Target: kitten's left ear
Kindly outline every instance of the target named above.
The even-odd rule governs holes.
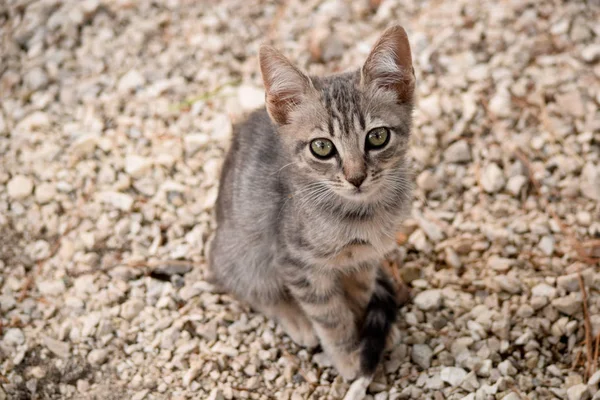
[[[289,115],[293,108],[305,100],[309,91],[314,89],[310,78],[303,73],[290,62],[287,58],[270,46],[263,45],[260,49],[259,54],[260,67],[266,91],[266,104],[267,110],[274,121],[281,125],[287,124],[289,120]]]
[[[373,48],[366,61],[362,69],[361,82],[364,85],[374,85],[381,88],[392,90],[397,93],[399,102],[410,102],[413,100],[415,81],[414,72],[410,47],[406,32],[400,25],[388,28],[382,35]]]

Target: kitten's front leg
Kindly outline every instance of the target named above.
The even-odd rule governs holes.
[[[356,323],[356,318],[351,306],[346,297],[342,285],[337,277],[329,274],[307,274],[301,277],[295,277],[290,284],[290,290],[308,317],[312,320],[314,328],[325,351],[331,359],[338,372],[347,380],[355,379],[361,372],[361,358],[359,344],[359,334]]]

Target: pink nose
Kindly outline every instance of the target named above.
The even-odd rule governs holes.
[[[346,176],[346,180],[357,188],[360,187],[366,178],[366,174],[362,172],[360,173],[349,176]]]

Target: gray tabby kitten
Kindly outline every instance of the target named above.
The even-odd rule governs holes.
[[[264,46],[260,50],[260,65],[266,91],[266,108],[255,112],[235,130],[232,144],[224,164],[216,212],[218,227],[210,248],[209,262],[214,281],[276,321],[296,343],[306,346],[322,345],[340,374],[347,379],[372,375],[381,359],[398,307],[394,286],[381,268],[382,258],[396,247],[395,232],[412,204],[406,155],[411,126],[415,80],[407,34],[401,26],[386,29],[360,70],[322,78],[307,76],[273,48]]]

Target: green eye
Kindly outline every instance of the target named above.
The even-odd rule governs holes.
[[[333,156],[335,153],[335,147],[332,141],[325,139],[316,139],[311,141],[310,145],[311,153],[318,158],[324,159]]]
[[[373,129],[368,132],[366,140],[366,149],[374,149],[379,148],[384,146],[388,143],[390,135],[388,128],[383,127],[379,127]]]

